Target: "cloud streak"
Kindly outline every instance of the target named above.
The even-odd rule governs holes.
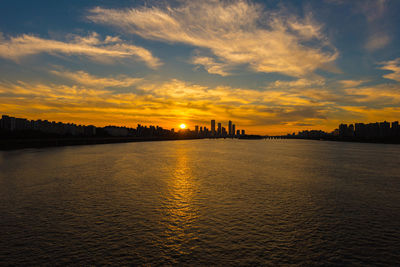
[[[79,71],[75,72],[67,71],[52,70],[51,73],[56,75],[70,80],[78,84],[86,86],[93,88],[101,88],[101,89],[109,87],[128,87],[134,85],[138,83],[143,80],[140,78],[134,78],[121,75],[117,77],[100,77],[92,75],[84,71]]]
[[[85,56],[96,61],[113,61],[117,59],[135,58],[134,59],[145,63],[152,68],[156,68],[161,65],[160,60],[152,55],[152,53],[145,48],[125,43],[117,37],[107,36],[103,41],[96,32],[88,36],[79,36],[73,35],[70,41],[62,41],[46,39],[32,35],[24,34],[19,36],[0,39],[0,57],[6,58],[14,61],[18,61],[25,57],[45,53],[52,55],[74,55]]]
[[[383,75],[383,77],[389,79],[394,80],[400,82],[400,58],[395,59],[390,61],[382,62],[379,64],[382,65],[379,69],[391,71],[391,73]]]
[[[200,65],[203,66],[206,71],[211,74],[217,74],[221,76],[227,76],[232,74],[229,71],[229,65],[225,63],[220,63],[215,61],[212,57],[200,56],[194,56],[192,59],[192,63],[196,65]]]
[[[345,88],[357,87],[364,83],[368,82],[368,80],[339,80],[338,83],[339,83]]]
[[[224,76],[228,74],[224,66],[234,67],[245,64],[253,71],[266,73],[275,72],[298,77],[314,72],[317,68],[325,68],[337,59],[338,53],[323,33],[322,26],[314,21],[310,15],[302,18],[280,11],[267,11],[261,5],[242,0],[232,1],[213,1],[183,1],[178,7],[164,6],[143,7],[128,9],[108,9],[100,7],[93,8],[88,16],[91,21],[113,26],[146,39],[170,43],[183,43],[201,49],[206,52],[211,51],[218,61],[208,57],[195,57],[192,63],[203,65],[208,72]]]

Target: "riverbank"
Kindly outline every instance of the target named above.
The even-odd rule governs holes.
[[[161,141],[183,140],[194,139],[198,139],[200,138],[186,137],[182,137],[178,138],[174,137],[85,137],[68,137],[64,138],[60,137],[61,138],[30,138],[0,139],[0,150],[10,150],[28,148],[40,148],[47,147],[68,146],[85,145],[108,144],[115,143],[138,142]]]
[[[294,139],[313,140],[324,141],[345,142],[366,143],[387,144],[400,144],[400,139],[396,137],[388,138],[382,138],[366,139],[350,137],[346,138],[347,137],[320,137],[312,138],[292,137],[283,136],[280,138],[285,139]]]

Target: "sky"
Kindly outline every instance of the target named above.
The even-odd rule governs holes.
[[[225,125],[231,119],[238,129],[246,129],[249,134],[283,134],[312,129],[333,130],[341,123],[395,121],[400,118],[400,0],[339,0],[279,1],[275,0],[257,1],[231,0],[173,1],[57,0],[20,1],[0,0],[0,114],[31,119],[41,119],[99,126],[113,125],[133,127],[139,124],[176,128],[183,122],[191,129],[196,125],[209,126],[211,118]]]

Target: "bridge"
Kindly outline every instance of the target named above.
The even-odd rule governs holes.
[[[264,139],[292,139],[292,137],[284,136],[264,136]]]

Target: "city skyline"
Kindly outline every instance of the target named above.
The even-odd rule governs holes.
[[[102,127],[91,125],[77,124],[69,122],[60,122],[44,120],[40,119],[36,120],[15,117],[7,115],[2,115],[0,119],[0,135],[3,134],[8,137],[22,138],[37,137],[32,132],[40,132],[48,134],[53,134],[61,136],[81,136],[92,137],[98,135],[104,135],[117,137],[130,136],[163,136],[179,134],[189,134],[189,137],[208,138],[235,138],[246,135],[245,129],[238,130],[235,133],[235,124],[232,124],[232,120],[228,122],[228,133],[225,127],[222,127],[222,123],[218,122],[219,128],[218,133],[215,129],[215,120],[211,120],[210,128],[203,126],[196,125],[191,129],[185,125],[183,127],[167,129],[157,125],[143,125],[139,124],[135,127],[109,125]],[[28,133],[25,135],[13,135],[13,133],[20,133],[22,132]]]
[[[40,137],[36,133],[54,134],[57,136],[79,136],[92,137],[97,136],[130,137],[153,137],[157,136],[172,137],[178,138],[184,136],[189,139],[194,138],[230,138],[253,137],[271,137],[311,139],[322,139],[326,138],[337,141],[363,141],[386,142],[399,142],[400,130],[399,121],[394,121],[372,122],[366,123],[356,122],[348,124],[340,123],[336,129],[326,132],[319,129],[309,129],[277,136],[261,135],[248,135],[245,129],[237,129],[231,120],[227,121],[228,128],[223,127],[221,122],[218,122],[218,129],[215,128],[216,122],[214,119],[210,121],[210,129],[206,126],[196,125],[191,129],[185,125],[180,127],[176,130],[175,128],[167,129],[157,125],[145,125],[137,124],[137,127],[132,127],[109,125],[104,127],[100,127],[93,125],[88,125],[42,120],[31,120],[24,118],[18,118],[7,115],[2,115],[0,119],[0,135],[7,137],[24,139],[33,137],[36,138]],[[51,135],[46,137],[53,137]]]
[[[81,1],[77,2],[44,0],[39,2],[26,1],[20,2],[2,1],[0,5],[0,114],[9,114],[16,117],[60,121],[103,127],[110,125],[134,127],[138,124],[157,124],[170,129],[186,123],[193,130],[195,126],[208,125],[215,118],[225,123],[233,120],[236,128],[245,129],[248,134],[279,135],[316,128],[329,132],[341,123],[384,121],[400,120],[400,35],[398,31],[400,3],[394,0],[343,1],[339,0],[307,1],[244,0],[170,1]],[[224,126],[228,133],[234,134],[233,127]],[[215,131],[224,129],[215,124]]]

